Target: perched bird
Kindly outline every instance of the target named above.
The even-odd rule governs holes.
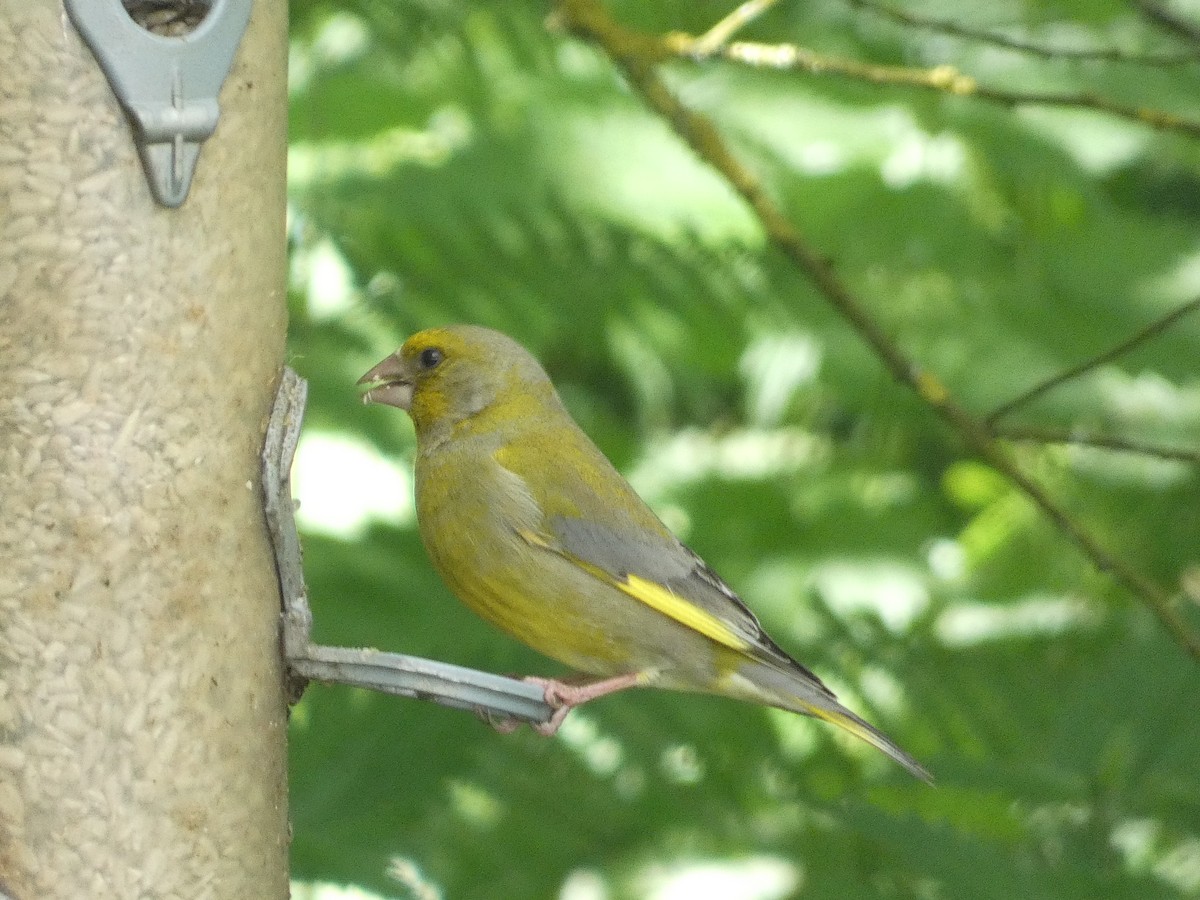
[[[430,558],[452,591],[475,612],[533,648],[597,680],[583,684],[537,679],[556,714],[540,731],[553,734],[571,707],[627,687],[644,686],[711,693],[781,708],[831,722],[882,750],[920,779],[931,780],[930,773],[883,734],[843,706],[814,674],[789,656],[764,631],[755,616],[725,582],[665,526],[571,418],[542,367],[525,349],[502,333],[476,326],[463,325],[420,331],[358,382],[369,386],[362,400],[396,406],[409,412],[416,429],[415,489],[419,531]]]

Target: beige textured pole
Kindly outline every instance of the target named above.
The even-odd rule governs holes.
[[[284,351],[286,50],[286,6],[283,0],[259,0],[221,98],[221,125],[203,148],[190,196],[177,211],[153,203],[124,118],[101,71],[55,0],[0,0],[0,893],[21,900],[49,898],[284,898],[287,894],[285,723],[277,635],[278,591],[262,521],[257,453]]]

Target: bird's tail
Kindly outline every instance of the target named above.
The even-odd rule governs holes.
[[[738,672],[765,695],[757,698],[784,709],[817,718],[839,727],[882,751],[918,778],[932,785],[933,777],[923,766],[880,731],[839,703],[821,682],[810,678],[806,671],[796,672],[784,669],[765,661],[755,661],[741,668]]]

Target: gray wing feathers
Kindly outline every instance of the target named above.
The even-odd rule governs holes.
[[[632,574],[663,586],[719,619],[752,646],[757,657],[794,678],[798,675],[811,682],[817,693],[832,698],[832,694],[814,674],[793,659],[767,636],[754,614],[728,585],[695,553],[673,538],[631,539],[602,524],[571,517],[555,516],[548,521],[551,532],[567,553],[618,578]]]

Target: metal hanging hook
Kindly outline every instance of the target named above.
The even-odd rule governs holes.
[[[141,27],[130,16],[120,0],[64,0],[69,17],[105,73],[114,92],[133,125],[139,153],[153,195],[160,204],[176,208],[186,199],[199,154],[200,144],[215,131],[219,115],[217,99],[249,19],[253,0],[214,0],[203,21],[191,32],[177,37],[160,36]]]

